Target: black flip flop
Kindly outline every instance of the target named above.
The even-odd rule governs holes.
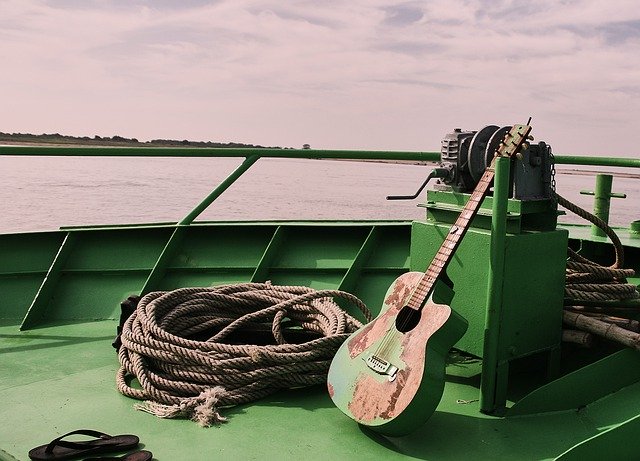
[[[82,429],[67,433],[53,440],[49,444],[39,446],[30,450],[29,455],[30,459],[37,461],[56,461],[82,457],[96,454],[121,451],[125,451],[137,447],[139,443],[139,438],[134,435],[123,435],[111,436],[107,434],[91,430]],[[84,441],[67,441],[62,439],[75,434],[93,437],[95,439]]]
[[[153,456],[151,452],[144,450],[140,450],[128,454],[121,457],[97,457],[87,458],[83,461],[148,461],[152,460]]]

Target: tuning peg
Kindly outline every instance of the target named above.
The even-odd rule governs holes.
[[[534,139],[535,138],[531,135],[528,135],[527,138],[527,140],[533,141]]]
[[[519,153],[516,153],[516,158],[521,161],[523,161],[524,157],[522,153],[521,152],[517,152]]]
[[[530,146],[528,142],[527,144],[526,142],[522,144],[522,150],[527,150],[529,147]]]

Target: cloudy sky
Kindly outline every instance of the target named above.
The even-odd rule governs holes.
[[[470,0],[466,1],[316,0],[185,0],[0,0],[0,131],[136,137],[141,140],[164,138],[241,142],[298,147],[307,142],[315,148],[437,150],[442,136],[453,128],[476,129],[488,124],[513,124],[532,116],[535,136],[551,143],[557,153],[594,153],[634,157],[640,156],[640,10],[637,0]]]

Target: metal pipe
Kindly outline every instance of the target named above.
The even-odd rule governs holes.
[[[149,274],[141,291],[141,296],[157,288],[158,283],[165,274],[168,263],[174,255],[176,249],[182,242],[187,227],[214,201],[261,157],[255,155],[245,159],[240,165],[185,217],[180,221],[177,225],[159,256],[153,268]]]
[[[440,160],[440,152],[394,151],[327,150],[309,149],[249,148],[167,147],[124,147],[90,146],[82,147],[74,146],[70,147],[62,146],[28,146],[0,145],[0,156],[92,156],[135,157],[245,157],[256,155],[267,158],[291,158],[368,160],[415,161],[426,161],[435,162]],[[640,168],[640,159],[633,158],[573,156],[561,154],[555,156],[556,164]]]
[[[480,410],[486,413],[493,413],[501,404],[497,389],[503,383],[499,382],[499,340],[503,292],[503,279],[505,263],[506,223],[509,187],[510,159],[505,157],[496,157],[492,211],[491,237],[490,244],[490,265],[488,279],[488,292],[485,316],[485,325],[482,370],[480,392]]]
[[[214,201],[225,191],[261,157],[255,155],[245,159],[227,178],[223,181],[199,204],[186,216],[177,225],[189,225]]]
[[[589,166],[598,166],[619,167],[640,168],[640,159],[634,158],[606,157],[571,156],[565,155],[555,155],[555,164],[562,164],[576,165]]]
[[[96,147],[20,146],[0,146],[0,155],[29,156],[93,156],[116,157],[247,157],[256,155],[267,158],[327,159],[370,160],[415,161],[440,161],[440,152],[390,151],[327,150],[256,148],[196,148],[152,147]]]
[[[594,193],[594,215],[600,218],[607,224],[609,220],[610,204],[610,195],[612,190],[613,176],[608,174],[597,174],[596,179],[596,183]],[[605,232],[597,226],[591,224],[591,234],[595,236],[603,237],[607,236]]]
[[[593,195],[594,199],[593,214],[608,224],[610,211],[610,202],[611,198],[626,198],[626,194],[620,193],[611,193],[613,180],[613,175],[609,174],[596,174],[596,185],[594,191],[584,190],[580,191],[580,194],[585,195]],[[591,226],[591,235],[599,237],[606,237],[607,235],[602,229],[593,223]]]

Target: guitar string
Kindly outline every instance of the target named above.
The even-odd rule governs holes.
[[[416,291],[422,291],[420,305],[416,310],[421,313],[427,297],[433,290],[438,278],[449,261],[454,249],[461,240],[467,229],[470,222],[479,209],[481,202],[485,198],[495,174],[495,165],[497,157],[501,155],[501,151],[511,142],[513,151],[510,157],[519,151],[531,129],[528,125],[521,127],[525,133],[516,131],[520,138],[515,142],[516,136],[512,133],[513,129],[506,135],[490,164],[482,176],[463,210],[450,229],[458,228],[463,230],[452,240],[448,240],[452,234],[450,230],[427,270],[409,296],[407,305],[411,304],[415,295]],[[374,355],[378,357],[383,356],[383,360],[388,361],[386,357],[395,345],[396,334],[394,330],[399,332],[394,321],[380,343]],[[439,269],[434,276],[426,276],[431,271],[434,265]],[[441,252],[448,242],[453,245],[444,252],[449,254],[441,255]],[[409,325],[409,317],[402,322],[401,326],[402,330]],[[425,278],[429,279],[426,289],[422,286]],[[443,264],[441,265],[435,264],[435,260]],[[437,258],[444,255],[444,260]],[[459,223],[462,218],[463,223]]]
[[[459,234],[454,234],[450,231],[435,256],[427,270],[409,296],[407,305],[411,304],[417,292],[421,292],[420,297],[424,298],[419,302],[420,306],[416,310],[421,311],[428,294],[432,292],[435,284],[438,278],[438,274],[443,271],[456,245],[461,239],[460,234],[464,234],[464,231]],[[467,227],[472,217],[485,195],[493,178],[493,173],[490,171],[494,161],[483,175],[480,180],[476,188],[467,202],[463,210],[456,220],[451,228],[463,229]],[[388,355],[393,349],[398,330],[393,322],[374,353],[375,356],[388,361]],[[406,319],[400,325],[402,329],[408,325],[410,320]],[[435,275],[433,274],[434,266],[438,269]],[[447,244],[451,244],[451,248],[447,248]],[[424,287],[425,280],[427,281]]]
[[[459,234],[452,234],[450,230],[427,270],[409,296],[407,305],[410,305],[417,291],[421,291],[421,295],[420,307],[415,310],[421,311],[424,305],[424,301],[432,291],[440,273],[444,270],[456,244],[461,240],[460,234],[464,234],[464,230]],[[465,229],[468,225],[474,213],[478,209],[481,202],[489,188],[490,183],[493,178],[492,168],[494,161],[480,179],[478,185],[465,205],[465,207],[454,223],[451,228]],[[398,330],[394,321],[374,353],[375,356],[383,360],[388,361],[388,355],[394,348]],[[407,318],[400,325],[403,330],[408,325],[410,320]],[[448,243],[453,247],[445,249],[445,254],[441,253]],[[435,275],[430,272],[433,272],[434,266],[438,269]],[[435,263],[435,261],[441,263],[441,265]],[[426,279],[426,287],[423,285]],[[454,235],[454,239],[449,238]]]

